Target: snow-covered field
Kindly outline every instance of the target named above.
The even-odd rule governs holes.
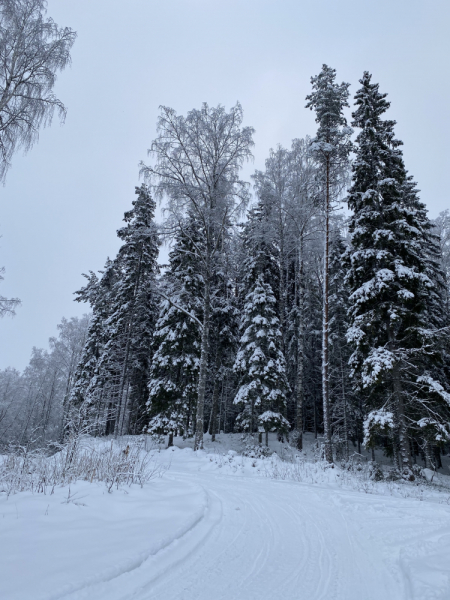
[[[156,453],[156,460],[169,467],[161,477],[141,486],[122,487],[108,494],[105,484],[82,482],[56,489],[53,494],[22,492],[8,497],[0,494],[0,599],[5,600],[211,600],[241,600],[282,598],[288,600],[448,600],[450,596],[450,494],[445,476],[439,479],[445,485],[439,489],[425,484],[373,483],[362,473],[327,468],[309,458],[300,462],[293,452],[272,440],[278,454],[262,460],[237,454],[242,445],[239,436],[219,436],[219,442],[206,444],[205,451],[194,453],[187,443],[175,440],[181,446]]]

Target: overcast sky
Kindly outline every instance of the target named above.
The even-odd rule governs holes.
[[[319,72],[324,62],[337,69],[337,81],[350,81],[352,97],[364,70],[369,70],[392,102],[390,117],[397,120],[396,135],[403,140],[406,165],[417,181],[432,218],[450,206],[448,186],[450,155],[449,15],[450,1],[446,0],[86,0],[48,0],[48,13],[59,25],[70,26],[79,33],[72,54],[74,64],[59,76],[55,91],[69,109],[64,127],[57,122],[41,133],[39,142],[26,156],[16,155],[0,195],[0,265],[6,266],[6,278],[0,288],[0,295],[20,297],[23,303],[15,318],[0,320],[0,369],[10,365],[22,370],[28,362],[32,346],[45,347],[61,318],[80,315],[88,308],[73,302],[73,292],[83,286],[82,272],[101,269],[108,255],[114,257],[119,245],[115,232],[134,198],[134,188],[139,182],[138,166],[154,137],[159,105],[168,105],[182,114],[203,104],[232,106],[239,99],[244,109],[245,124],[255,127],[255,161],[244,170],[247,178],[255,168],[263,168],[269,149],[315,132],[314,114],[304,108],[312,76]]]

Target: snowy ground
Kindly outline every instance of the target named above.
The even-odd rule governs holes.
[[[242,446],[239,436],[221,436],[216,444],[209,443],[203,452],[194,453],[188,444],[158,453],[157,459],[170,467],[162,477],[143,486],[119,489],[108,495],[104,484],[81,482],[58,490],[52,495],[21,493],[8,497],[0,496],[0,598],[6,600],[214,600],[242,600],[282,598],[288,600],[448,600],[450,596],[450,492],[441,476],[442,490],[422,484],[372,483],[363,474],[325,468],[321,462],[299,461],[285,446],[273,441],[279,457],[259,459],[237,455]]]

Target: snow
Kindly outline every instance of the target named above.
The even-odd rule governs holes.
[[[393,431],[395,426],[394,423],[394,416],[392,412],[384,410],[375,410],[370,412],[364,421],[363,427],[364,431],[364,445],[367,446],[370,441],[372,430],[378,431],[379,432],[384,430]]]
[[[438,393],[450,406],[450,394],[444,390],[441,384],[429,376],[423,376],[418,377],[417,382],[420,383],[424,383],[428,385],[430,389]]]
[[[311,439],[306,460],[295,461],[295,451],[277,441],[273,433],[270,444],[278,452],[267,458],[243,457],[240,435],[218,435],[214,445],[206,435],[206,451],[193,452],[190,447],[161,450],[159,461],[170,466],[161,479],[154,480],[142,488],[133,486],[108,494],[104,485],[81,482],[66,488],[58,488],[53,495],[22,493],[6,498],[0,495],[0,598],[7,600],[220,600],[268,600],[276,597],[288,600],[405,600],[448,599],[450,595],[450,571],[447,564],[450,551],[450,495],[427,484],[420,489],[416,484],[373,483],[358,479],[347,470],[313,461]],[[182,447],[192,444],[177,437],[174,442]]]
[[[78,597],[82,590],[103,582],[111,581],[125,573],[133,570],[184,534],[203,518],[207,501],[205,494],[199,486],[185,482],[158,480],[141,490],[138,486],[109,494],[104,485],[81,482],[58,490],[52,495],[22,493],[0,500],[1,527],[0,598],[7,600],[47,600],[67,597]]]

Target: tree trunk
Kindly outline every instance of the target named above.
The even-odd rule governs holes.
[[[217,425],[217,411],[218,405],[219,387],[219,383],[216,377],[214,385],[212,399],[212,406],[211,413],[210,428],[209,432],[211,436],[211,441],[214,442],[216,433]]]
[[[345,385],[344,366],[342,356],[342,349],[341,347],[340,352],[341,381],[343,399],[344,419],[344,440],[345,456],[345,460],[348,460],[349,456],[349,447],[348,424],[347,403],[346,390]]]
[[[210,300],[210,292],[209,269],[207,269],[205,284],[204,309],[203,320],[201,343],[201,350],[199,374],[198,393],[196,420],[196,428],[195,435],[194,450],[203,449],[204,415],[204,406],[206,386],[206,380],[208,360],[209,350]]]
[[[173,446],[173,438],[174,436],[173,431],[171,431],[169,432],[168,443],[168,448]]]
[[[299,292],[298,311],[298,329],[297,352],[297,398],[296,415],[297,443],[297,449],[302,451],[303,447],[303,396],[304,358],[303,320],[304,319],[303,310],[304,295],[303,290],[303,243],[300,239],[299,266],[299,279],[298,288]]]
[[[426,441],[424,451],[425,449],[425,458],[426,468],[433,470],[434,470],[434,465],[432,457],[431,445],[429,441]]]
[[[215,365],[215,379],[213,389],[212,400],[211,413],[209,427],[209,433],[211,436],[211,442],[215,441],[215,437],[217,426],[217,417],[218,407],[219,389],[220,381],[218,377],[218,373],[220,368],[219,351],[217,347],[216,351],[216,355],[214,363]]]
[[[326,175],[326,195],[325,218],[324,268],[323,281],[323,323],[322,366],[322,382],[323,404],[324,439],[325,441],[325,460],[331,464],[333,461],[333,457],[329,408],[329,319],[329,234],[330,200],[330,169],[329,158],[327,158]]]
[[[124,435],[125,426],[128,424],[126,420],[126,415],[128,410],[129,404],[129,398],[130,382],[128,379],[127,385],[127,389],[125,395],[125,399],[123,403],[122,413],[121,414],[119,428],[119,435]],[[126,430],[128,434],[128,426]]]
[[[441,452],[439,447],[437,446],[433,446],[433,450],[435,467],[436,469],[440,469],[443,467],[441,459]]]
[[[398,425],[399,445],[399,458],[402,476],[412,481],[414,478],[411,468],[411,464],[407,434],[407,430],[404,409],[403,395],[401,387],[400,376],[398,370],[398,365],[395,365],[393,372],[393,383],[396,408]]]

